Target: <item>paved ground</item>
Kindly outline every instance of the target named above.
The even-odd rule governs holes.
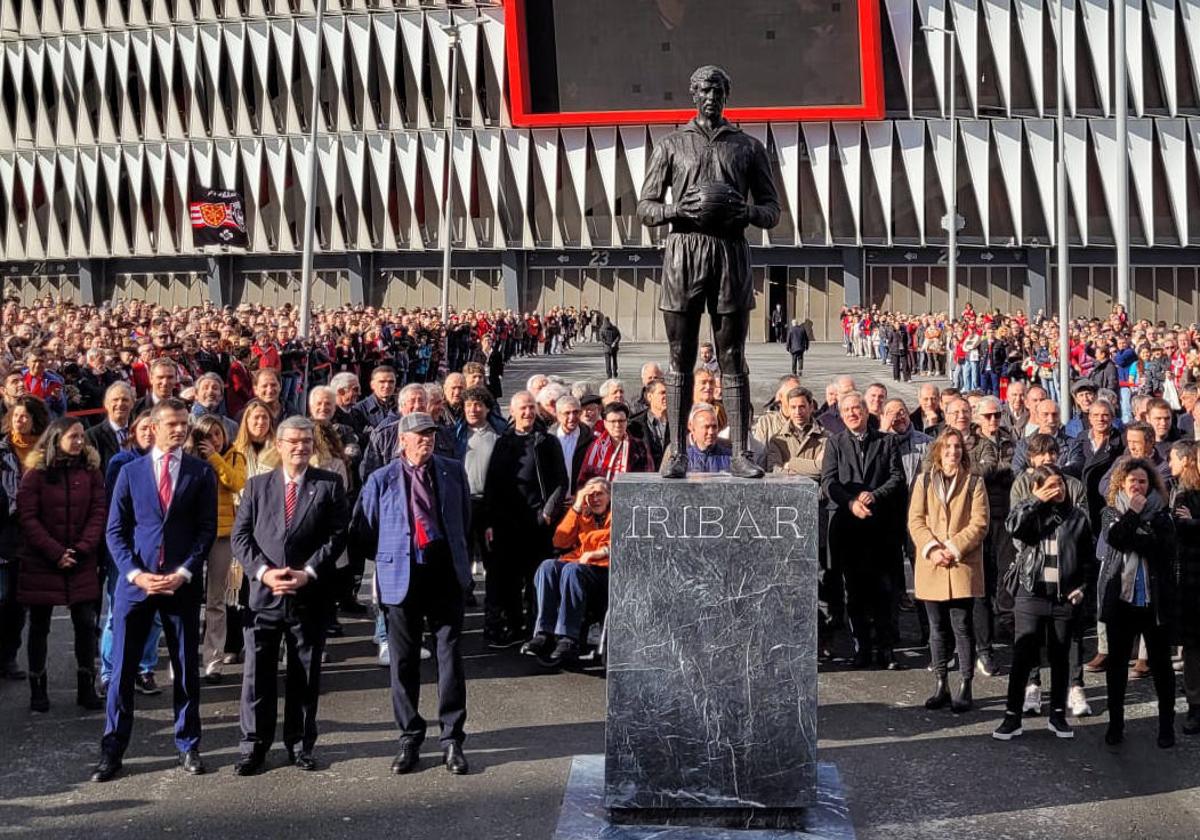
[[[0,684],[0,832],[39,837],[371,837],[550,840],[571,755],[603,750],[604,680],[595,674],[544,674],[533,661],[483,650],[476,613],[466,635],[470,702],[468,753],[473,774],[456,779],[435,766],[435,746],[430,742],[423,771],[403,778],[388,775],[395,739],[384,673],[374,665],[368,622],[350,622],[348,637],[332,643],[337,660],[326,672],[319,773],[307,774],[281,765],[281,750],[272,754],[275,769],[252,779],[236,779],[230,770],[237,756],[237,686],[233,681],[204,691],[204,752],[212,774],[195,780],[174,769],[168,694],[139,701],[139,717],[124,777],[106,786],[87,783],[102,727],[99,715],[78,713],[70,689],[69,621],[56,620],[52,638],[52,710],[47,716],[30,714],[24,684]],[[986,737],[999,718],[1004,679],[977,679],[981,710],[959,717],[925,712],[921,704],[931,682],[920,653],[910,654],[910,671],[857,673],[834,668],[821,674],[820,755],[837,764],[848,787],[852,817],[862,838],[1200,838],[1200,739],[1183,742],[1171,753],[1156,750],[1146,684],[1136,684],[1127,745],[1116,755],[1102,746],[1103,717],[1082,723],[1074,742],[1056,741],[1038,727],[1007,746]],[[813,349],[807,380],[815,390],[833,373],[854,373],[863,386],[883,372],[877,364],[846,359],[835,346]],[[585,347],[571,356],[514,362],[509,389],[540,366],[574,377],[603,378],[595,348]],[[750,362],[761,398],[787,363],[787,355],[773,347],[755,347]],[[662,346],[630,345],[621,360],[632,380],[642,360],[663,354]],[[1103,686],[1096,679],[1088,690],[1097,711],[1102,709]],[[434,715],[429,696],[422,700],[427,718]]]

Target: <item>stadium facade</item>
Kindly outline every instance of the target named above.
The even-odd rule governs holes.
[[[313,0],[0,0],[0,270],[4,293],[28,300],[49,292],[87,301],[136,296],[169,304],[297,299],[305,202],[317,201],[316,303],[436,304],[440,294],[441,209],[449,170],[454,170],[452,305],[530,309],[586,303],[616,317],[629,338],[652,339],[662,335],[655,305],[661,234],[638,224],[635,198],[654,142],[672,127],[662,123],[525,127],[513,124],[510,55],[503,4],[438,4],[400,0],[329,0],[319,31]],[[775,304],[812,321],[818,338],[833,337],[843,303],[872,303],[915,312],[946,307],[945,234],[941,227],[956,169],[960,215],[959,300],[980,307],[1054,309],[1055,4],[1041,0],[878,0],[881,120],[743,121],[742,127],[769,145],[785,207],[777,228],[753,234],[760,337]],[[1132,304],[1135,314],[1188,323],[1197,320],[1200,221],[1200,0],[1126,0],[1128,38],[1116,50],[1111,1],[1063,0],[1072,304],[1076,312],[1106,313],[1113,299],[1115,205],[1118,181],[1113,81],[1114,61],[1128,61]],[[190,184],[240,190],[245,198],[249,248],[232,251],[194,246],[188,206]],[[945,117],[947,39],[923,25],[956,31],[957,138]],[[307,196],[309,114],[314,90],[320,96],[316,196]],[[447,145],[447,86],[452,58],[458,65],[453,149]],[[446,27],[482,17],[453,50]],[[686,99],[686,78],[673,83]]]

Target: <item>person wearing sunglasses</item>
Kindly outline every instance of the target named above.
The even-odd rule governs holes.
[[[1003,425],[1003,408],[998,398],[987,395],[979,400],[975,411],[976,425],[970,437],[972,472],[983,479],[989,502],[989,528],[983,548],[984,583],[985,595],[977,600],[973,614],[978,655],[977,668],[983,675],[992,676],[996,671],[993,655],[993,635],[1000,624],[1011,630],[1012,623],[1011,604],[997,599],[997,581],[1013,560],[1012,545],[1005,532],[1004,524],[1009,511],[1009,497],[1014,478],[1012,462],[1017,441],[1010,429]]]

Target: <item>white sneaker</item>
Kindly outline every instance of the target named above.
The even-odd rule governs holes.
[[[430,650],[423,646],[420,649],[420,661],[428,660],[432,658],[432,654]]]
[[[378,650],[377,663],[380,667],[389,668],[391,663],[390,651],[387,643],[381,643]]]
[[[1091,716],[1093,712],[1087,700],[1083,687],[1079,686],[1072,686],[1069,691],[1068,700],[1068,707],[1072,716],[1077,718]]]
[[[1030,714],[1037,715],[1041,713],[1041,686],[1034,684],[1027,684],[1025,691],[1025,695],[1022,710],[1024,714]]]

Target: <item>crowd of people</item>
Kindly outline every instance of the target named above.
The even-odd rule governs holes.
[[[1007,381],[1020,380],[1043,387],[1053,400],[1059,400],[1060,334],[1058,321],[1040,310],[1031,319],[1022,309],[1005,315],[997,309],[977,313],[969,303],[958,318],[951,320],[945,313],[914,315],[857,307],[844,308],[840,317],[846,354],[875,359],[890,367],[894,381],[909,381],[914,377],[949,378],[953,387],[964,391],[979,390],[999,397]],[[1077,318],[1068,325],[1068,362],[1072,379],[1086,379],[1119,395],[1118,414],[1124,423],[1132,418],[1132,398],[1137,395],[1162,396],[1178,411],[1181,388],[1200,384],[1200,333],[1196,324],[1132,322],[1123,306],[1115,304],[1107,318]]]
[[[98,309],[48,303],[3,308],[6,353],[0,447],[0,677],[28,681],[33,712],[50,710],[47,640],[54,608],[67,608],[73,623],[77,704],[107,713],[96,782],[119,774],[132,731],[136,695],[156,694],[160,635],[169,651],[179,765],[200,774],[201,685],[220,683],[241,662],[241,776],[260,772],[276,735],[279,661],[287,668],[282,739],[290,763],[314,770],[321,666],[346,617],[374,614],[378,664],[388,669],[399,742],[393,773],[415,769],[427,727],[419,712],[420,660],[436,660],[440,742],[447,771],[466,774],[467,683],[461,650],[464,614],[483,582],[484,643],[493,650],[519,649],[549,668],[566,667],[600,648],[607,604],[612,482],[620,473],[656,471],[671,440],[664,371],[654,362],[642,366],[638,383],[574,381],[537,373],[501,407],[503,366],[515,355],[567,351],[576,340],[602,340],[614,370],[619,331],[596,311],[457,313],[443,326],[435,313],[348,308],[314,313],[312,340],[297,340],[294,309],[167,309],[136,303]],[[994,737],[1012,739],[1043,706],[1040,665],[1051,670],[1047,725],[1057,737],[1072,737],[1069,718],[1090,715],[1085,675],[1106,673],[1109,744],[1121,743],[1126,679],[1152,676],[1159,702],[1159,746],[1174,744],[1175,668],[1181,669],[1189,710],[1182,732],[1200,734],[1200,473],[1197,469],[1197,384],[1168,363],[1175,353],[1194,354],[1197,332],[1113,317],[1071,326],[1080,339],[1070,399],[1061,404],[1047,381],[1018,365],[1001,370],[958,359],[959,336],[977,334],[988,358],[998,344],[1052,343],[1053,322],[967,311],[947,328],[940,319],[848,310],[847,352],[905,361],[899,371],[953,372],[949,388],[925,382],[912,406],[875,381],[860,391],[852,376],[838,376],[816,397],[797,372],[786,375],[754,421],[749,455],[768,472],[808,477],[821,485],[819,655],[828,662],[842,648],[851,667],[901,669],[901,614],[913,611],[934,679],[928,709],[971,710],[973,676],[1009,670],[1007,712]],[[725,472],[733,455],[714,348],[701,346],[685,440],[690,473]],[[1151,342],[1146,358],[1112,379],[1108,370],[1121,346]],[[804,325],[779,323],[796,371],[809,344]],[[928,340],[931,328],[946,339],[943,351]]]

